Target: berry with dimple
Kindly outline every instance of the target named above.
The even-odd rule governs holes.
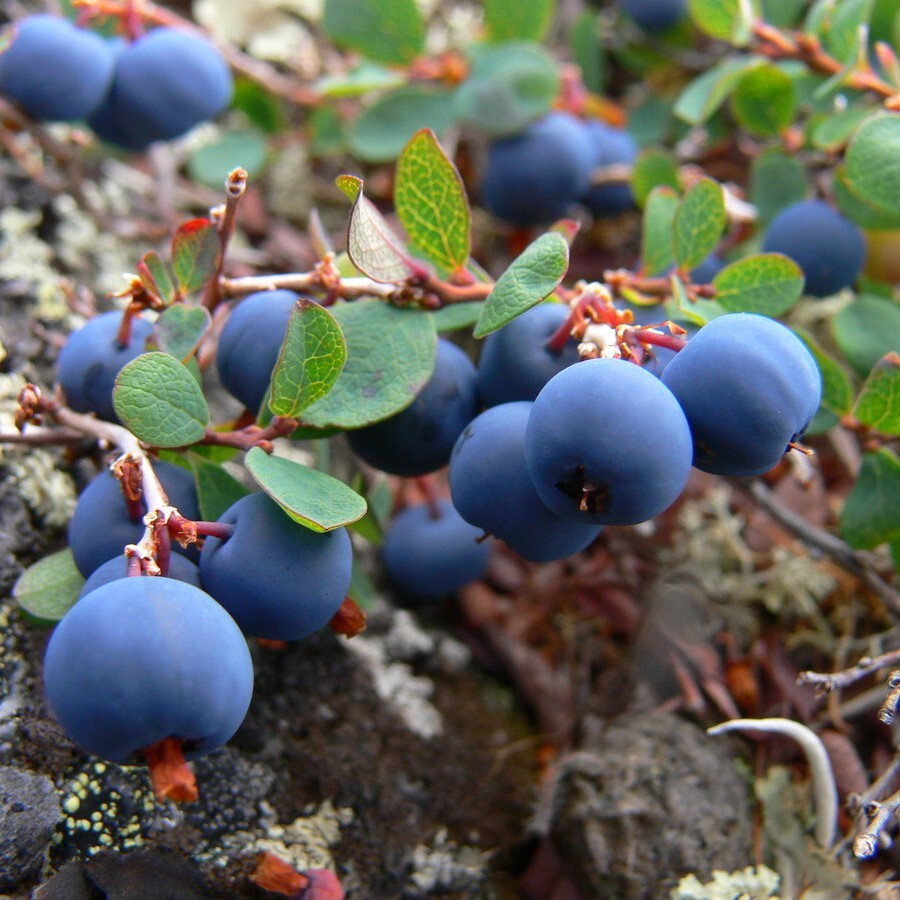
[[[128,342],[123,345],[118,341],[123,312],[111,311],[94,317],[79,329],[71,334],[58,356],[56,376],[65,396],[67,405],[77,412],[95,412],[100,418],[110,421],[117,421],[113,405],[112,394],[116,376],[123,367],[145,351],[153,329],[152,323],[140,317],[131,318]]]
[[[383,565],[389,579],[399,591],[412,597],[427,600],[453,593],[465,585],[482,577],[486,571],[490,550],[488,541],[479,541],[483,534],[482,530],[466,522],[448,500],[439,500],[432,506],[425,503],[408,506],[398,513],[387,528],[381,550]]]
[[[504,540],[511,549],[530,561],[541,562],[564,558],[584,549],[598,536],[602,526],[564,519],[545,506],[538,496],[528,471],[525,459],[525,433],[532,406],[531,402],[520,401],[491,407],[473,420],[460,435],[451,458],[449,476],[453,504],[465,520],[497,538]]]
[[[32,15],[16,23],[11,45],[0,54],[0,92],[17,103],[33,118],[45,121],[72,121],[86,118],[101,105],[113,77],[113,54],[99,35],[77,27],[63,17],[48,15]]]
[[[764,238],[763,251],[781,253],[794,260],[802,270],[805,278],[805,293],[817,297],[829,296],[844,288],[852,286],[861,272],[865,259],[866,250],[864,236],[856,225],[823,201],[811,200],[793,204],[780,211],[769,225]]]
[[[207,537],[200,558],[201,579],[205,589],[228,611],[247,634],[268,639],[288,641],[300,639],[324,627],[338,611],[349,589],[352,565],[352,549],[346,529],[342,528],[323,533],[317,533],[295,522],[264,492],[256,492],[237,501],[217,520],[222,524],[235,526],[229,538]]]
[[[423,475],[440,469],[448,463],[457,437],[478,412],[477,370],[469,358],[459,347],[447,340],[439,339],[433,375],[411,404],[399,413],[378,423],[348,432],[349,442],[355,453],[368,464],[387,473],[407,477]]]
[[[487,163],[481,185],[481,196],[484,206],[497,217],[514,225],[530,226],[548,223],[564,217],[589,187],[594,154],[588,135],[579,119],[566,112],[553,112],[531,125],[520,134],[496,140],[490,145]]]
[[[89,753],[125,765],[141,761],[144,751],[167,738],[176,738],[188,759],[208,753],[228,741],[245,718],[253,690],[253,669],[245,638],[229,615],[210,596],[190,584],[162,577],[136,577],[113,581],[92,591],[69,610],[52,634],[44,659],[44,682],[50,706],[69,738]]]
[[[661,379],[679,400],[690,425],[694,444],[694,465],[701,470],[720,475],[749,476],[763,473],[777,464],[791,443],[800,440],[818,408],[821,395],[821,376],[814,360],[801,341],[787,327],[762,315],[739,313],[717,317],[704,326],[666,367]]]
[[[555,352],[547,346],[548,339],[564,324],[569,312],[567,305],[555,303],[541,303],[520,315],[486,338],[478,364],[478,391],[486,406],[517,401],[533,400],[549,379],[564,368],[578,361],[577,343],[573,340],[567,340],[561,351]]]
[[[103,139],[132,150],[142,150],[155,141],[170,140],[185,134],[196,125],[214,118],[229,105],[233,91],[233,82],[229,68],[217,49],[206,39],[179,29],[160,26],[131,43],[113,41],[109,51],[116,57],[111,87],[103,103],[88,121],[97,134]]]
[[[242,402],[251,412],[256,413],[265,398],[284,338],[291,312],[299,296],[287,290],[256,292],[247,296],[231,312],[219,339],[216,360],[217,370],[221,381],[226,390]]]
[[[147,511],[144,502],[133,519],[130,513],[118,480],[109,471],[97,475],[80,495],[68,527],[68,540],[76,566],[83,576],[88,577],[98,568],[112,558],[122,555],[126,544],[138,543],[145,531],[141,518]],[[191,473],[179,466],[163,462],[154,462],[153,466],[170,502],[186,519],[199,520],[200,515],[195,482]],[[185,551],[173,542],[172,549],[196,558],[196,550],[192,547]]]
[[[691,432],[677,400],[661,381],[639,366],[625,360],[600,358],[583,361],[560,372],[550,380],[535,400],[526,431],[525,450],[528,469],[541,501],[560,516],[587,523],[619,525],[637,524],[655,516],[670,506],[684,489],[690,470],[692,454]]]

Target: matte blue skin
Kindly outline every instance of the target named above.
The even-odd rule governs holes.
[[[86,118],[101,104],[111,83],[113,72],[113,56],[103,39],[95,33],[78,28],[66,19],[50,15],[32,15],[18,22],[14,39],[10,47],[0,55],[0,92],[17,103],[33,118],[44,121],[72,121]]]
[[[686,415],[693,434],[695,466],[704,471],[720,475],[751,476],[766,472],[779,462],[790,442],[801,438],[817,410],[821,399],[821,378],[816,363],[801,341],[784,325],[763,316],[741,313],[721,316],[704,325],[663,371],[662,382],[675,394]]]
[[[677,401],[659,379],[633,363],[617,359],[592,359],[567,368],[550,380],[535,400],[526,431],[525,453],[528,469],[540,499],[558,515],[581,523],[631,525],[646,521],[669,507],[684,489],[690,470],[692,455],[691,431]],[[580,510],[581,494],[559,485],[569,485],[579,477],[579,467],[583,467],[583,480],[609,493],[597,509]]]
[[[584,549],[594,540],[602,529],[599,525],[571,521],[558,516],[541,502],[528,472],[525,457],[525,432],[533,403],[524,401],[496,405],[482,413],[467,426],[457,441],[450,464],[449,479],[453,504],[465,520],[502,540],[519,555],[533,562],[545,562],[567,557]]]
[[[89,577],[107,561],[123,554],[125,545],[139,541],[144,532],[143,522],[129,519],[126,503],[121,491],[120,482],[107,470],[97,475],[80,495],[68,527],[68,539],[77,569],[85,578]],[[197,521],[201,518],[194,479],[190,472],[173,464],[157,461],[153,465],[171,504],[186,518]],[[197,551],[192,547],[185,551],[173,541],[172,551],[196,559]]]
[[[712,252],[696,267],[691,272],[692,281],[696,284],[702,284],[711,283],[715,276],[728,264],[725,260],[714,252]]]
[[[122,320],[122,311],[112,311],[93,317],[81,328],[70,335],[58,357],[56,377],[66,397],[67,405],[78,412],[93,412],[106,421],[118,421],[113,407],[112,394],[116,376],[122,368],[146,350],[146,344],[153,331],[153,324],[146,319],[136,318],[132,320],[129,342],[124,348],[117,343],[117,336]]]
[[[153,30],[116,54],[112,86],[103,105],[88,122],[102,138],[133,150],[142,149],[154,142],[178,138],[200,123],[213,119],[229,106],[233,92],[233,81],[229,67],[214,46],[202,38],[177,29],[162,27]]]
[[[220,337],[216,359],[217,368],[222,385],[254,414],[258,411],[266,395],[273,370],[278,358],[292,309],[299,296],[291,291],[279,290],[250,294],[232,310]]]
[[[541,303],[516,318],[486,338],[478,364],[478,391],[486,406],[490,407],[503,403],[534,399],[547,381],[559,371],[578,361],[577,343],[570,339],[557,355],[547,349],[547,341],[565,321],[569,311],[567,305],[556,303]]]
[[[413,597],[429,600],[453,593],[468,583],[482,578],[485,573],[490,553],[489,541],[477,542],[483,531],[463,520],[450,501],[442,500],[437,503],[440,514],[437,518],[432,518],[428,505],[423,503],[407,507],[397,514],[386,531],[381,549],[382,560],[387,576],[398,590]]]
[[[625,130],[616,128],[596,120],[585,122],[584,127],[592,145],[593,154],[592,170],[615,165],[631,165],[637,157],[638,147],[632,136]],[[591,186],[579,199],[597,217],[616,215],[634,207],[634,196],[628,183]]]
[[[497,217],[514,225],[529,226],[549,223],[566,216],[571,208],[589,187],[594,155],[593,147],[581,121],[569,113],[551,112],[518,135],[494,141],[490,146],[488,159],[481,185],[481,199],[484,206]]]
[[[51,636],[44,660],[44,684],[51,708],[70,739],[90,754],[121,764],[139,763],[139,753],[166,737],[182,738],[187,759],[207,754],[229,740],[244,720],[253,691],[253,668],[246,641],[234,621],[210,596],[194,586],[162,577],[137,577],[111,582],[96,589],[70,609]]]
[[[95,589],[107,583],[127,577],[127,569],[128,561],[123,553],[108,560],[96,569],[86,580],[79,594],[79,600]],[[168,577],[180,581],[190,584],[198,588],[202,587],[200,580],[199,568],[196,564],[180,553],[173,553],[170,558]],[[147,576],[142,573],[140,577],[159,577],[157,576]]]
[[[861,272],[866,256],[865,242],[859,227],[821,200],[811,200],[794,204],[782,210],[770,223],[763,242],[763,251],[782,253],[795,261],[803,271],[805,278],[805,293],[817,297],[829,296],[853,284]]]
[[[405,477],[413,477],[436,471],[448,464],[456,439],[478,412],[477,372],[472,362],[462,350],[450,341],[439,338],[434,373],[412,404],[396,415],[374,425],[348,432],[349,443],[356,454],[368,464],[384,472]]]
[[[237,501],[220,517],[219,522],[236,525],[232,535],[225,541],[210,537],[206,538],[200,560],[201,579],[205,589],[231,614],[245,633],[262,638],[287,641],[303,638],[325,627],[340,607],[349,589],[352,563],[352,548],[346,529],[341,528],[325,533],[316,533],[292,521],[266,493],[256,492]]]
[[[654,34],[666,31],[683,19],[686,13],[687,0],[621,0],[621,7],[628,16],[647,33]]]

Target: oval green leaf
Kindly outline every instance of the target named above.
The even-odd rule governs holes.
[[[673,231],[674,218],[679,202],[678,195],[668,186],[659,186],[652,189],[645,205],[642,229],[641,256],[644,273],[654,277],[661,274],[674,264]]]
[[[681,93],[676,101],[674,108],[675,115],[692,125],[700,125],[707,121],[733,92],[745,75],[754,69],[766,64],[765,60],[759,57],[742,57],[727,59],[706,71],[691,82]]]
[[[143,354],[126,365],[117,376],[113,393],[113,406],[119,419],[138,439],[150,445],[160,447],[180,447],[199,441],[204,437],[209,418],[209,410],[200,386],[187,368],[170,354],[158,351]]]
[[[900,116],[896,113],[887,113],[874,116],[864,122],[854,134],[846,153],[844,170],[847,186],[860,199],[875,208],[895,215],[900,205]]]
[[[444,332],[470,328],[477,322],[485,301],[472,301],[449,304],[431,313],[437,332]]]
[[[676,162],[672,155],[662,150],[648,149],[641,152],[636,161],[633,170],[631,180],[632,191],[638,205],[644,207],[651,192],[655,187],[666,186],[677,192],[681,191],[681,185]]]
[[[67,548],[43,558],[29,567],[20,575],[13,588],[12,594],[23,611],[34,619],[49,623],[59,621],[76,601],[85,580],[76,567],[71,550]]]
[[[474,330],[474,337],[480,338],[492,333],[551,294],[561,282],[568,268],[569,258],[569,246],[564,237],[557,232],[548,232],[531,243],[500,277],[485,302]]]
[[[270,455],[255,446],[245,456],[246,467],[260,487],[279,504],[288,516],[296,522],[316,532],[327,532],[357,521],[365,514],[367,507],[365,499],[342,482],[328,474],[286,459]]]
[[[192,452],[188,454],[188,459],[195,478],[198,500],[201,515],[205,521],[216,521],[230,506],[250,492],[222,466]]]
[[[292,309],[279,357],[273,370],[269,406],[274,414],[285,417],[297,417],[301,411],[326,395],[336,382],[347,358],[347,349],[341,329],[333,315],[319,304],[301,297]]]
[[[871,549],[888,542],[893,543],[900,540],[900,517],[896,514],[900,506],[900,459],[886,447],[864,456],[856,483],[848,496],[840,517],[840,526],[843,537],[851,546],[860,549]]]
[[[839,312],[831,321],[834,338],[844,356],[853,368],[861,377],[866,378],[875,365],[887,354],[897,350],[900,345],[900,305],[889,299],[873,295],[862,295]]]
[[[691,19],[698,28],[711,37],[727,41],[731,40],[733,35],[739,31],[741,14],[740,0],[689,0],[688,8]]]
[[[172,302],[176,296],[176,289],[165,262],[157,252],[151,250],[144,254],[138,265],[138,272],[142,283],[149,292],[162,300],[167,304]]]
[[[802,272],[794,261],[781,254],[765,253],[750,256],[726,266],[714,277],[713,284],[716,291],[715,300],[725,309],[732,312],[749,312],[772,316],[779,315],[794,305],[802,294],[804,281]]]
[[[732,109],[736,119],[749,133],[758,137],[775,137],[793,122],[798,103],[798,97],[792,78],[776,65],[765,65],[750,71],[740,81],[731,97]]]
[[[675,213],[673,234],[675,259],[680,269],[687,271],[696,267],[713,251],[724,233],[727,222],[723,191],[721,185],[709,178],[702,178],[689,189],[679,203]]]
[[[197,218],[184,223],[177,229],[172,241],[172,261],[175,280],[182,296],[200,289],[216,271],[221,249],[218,232],[211,220],[204,218]]]
[[[193,356],[211,324],[211,316],[205,307],[188,306],[180,302],[167,308],[160,316],[154,326],[154,337],[159,348],[184,363]]]
[[[396,212],[409,238],[431,261],[446,271],[453,272],[463,269],[468,261],[470,249],[470,210],[462,180],[456,167],[446,154],[431,130],[423,129],[415,134],[404,149],[397,163],[395,179],[394,198]]]
[[[484,0],[484,14],[488,40],[495,42],[500,42],[516,40],[526,40],[539,41],[543,39],[552,21],[555,4],[553,0]]]
[[[872,370],[866,381],[853,409],[853,415],[860,422],[886,435],[895,436],[900,435],[900,354],[892,352],[883,357]]]
[[[343,333],[347,348],[347,359],[339,378],[327,395],[303,411],[303,424],[322,428],[333,426],[352,429],[376,422],[395,414],[410,404],[431,376],[434,367],[437,337],[432,315],[423,311],[403,310],[377,300],[363,300],[334,306],[332,311]]]
[[[848,412],[853,402],[853,388],[850,379],[843,366],[825,352],[805,330],[794,328],[795,332],[804,343],[814,358],[821,374],[822,382],[822,393],[821,408],[839,418]]]
[[[327,34],[336,45],[359,52],[369,59],[380,63],[404,65],[410,62],[424,50],[425,24],[415,0],[325,0],[323,24]]]
[[[420,129],[429,128],[440,135],[455,122],[456,116],[453,94],[449,91],[421,85],[408,85],[400,88],[382,97],[357,117],[350,127],[347,136],[350,151],[362,161],[377,163],[389,162],[396,159],[412,136]]]
[[[750,171],[750,200],[757,208],[760,223],[765,224],[772,220],[784,208],[802,200],[807,196],[806,170],[801,162],[794,156],[789,155],[778,149],[770,149],[752,161]]]
[[[267,162],[268,146],[265,136],[257,131],[241,130],[227,131],[216,140],[200,147],[192,153],[187,162],[187,169],[192,179],[215,190],[221,190],[230,172],[239,167],[245,169],[252,179],[262,173]]]

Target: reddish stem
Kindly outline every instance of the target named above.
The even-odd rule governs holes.
[[[634,335],[641,343],[663,347],[677,352],[684,348],[688,342],[685,339],[677,336],[660,332],[651,329],[643,328],[635,330]]]
[[[154,529],[154,533],[156,538],[156,551],[155,558],[160,570],[160,575],[165,576],[169,576],[171,561],[171,536],[167,524],[157,523]]]
[[[193,523],[198,536],[206,536],[218,538],[224,541],[228,539],[233,533],[236,526],[233,524],[223,523],[215,521],[198,521]]]
[[[143,567],[141,559],[138,555],[131,555],[127,557],[126,568],[126,577],[133,577],[140,576],[143,571]]]
[[[147,748],[141,753],[147,764],[156,798],[161,801],[170,800],[176,803],[196,801],[199,795],[194,774],[185,760],[181,739],[170,736]]]

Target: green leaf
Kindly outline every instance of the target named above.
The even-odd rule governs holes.
[[[833,111],[816,119],[810,131],[810,140],[814,147],[821,150],[831,152],[839,150],[847,143],[855,130],[872,112],[871,107],[857,104],[849,105],[846,109]]]
[[[176,289],[168,270],[166,264],[159,254],[152,250],[145,253],[138,265],[138,272],[142,283],[149,292],[163,300],[167,304],[171,303],[176,297]]]
[[[488,40],[495,42],[511,41],[516,39],[539,41],[544,38],[551,24],[555,5],[554,0],[484,0],[484,15]]]
[[[341,98],[362,96],[374,91],[393,89],[403,85],[407,82],[401,73],[362,59],[359,65],[347,72],[326,75],[315,83],[314,88],[323,97],[336,99]]]
[[[823,23],[822,36],[826,50],[839,60],[846,61],[855,58],[858,44],[860,26],[869,24],[875,0],[841,0],[841,2],[829,4],[828,13]]]
[[[551,294],[560,283],[568,268],[569,248],[565,238],[557,232],[549,232],[539,237],[526,248],[500,277],[486,300],[473,333],[475,338],[481,338],[495,331]]]
[[[415,134],[404,149],[397,163],[395,179],[394,198],[396,213],[408,236],[431,261],[448,272],[455,272],[464,268],[470,253],[470,210],[462,180],[456,167],[447,156],[431,131],[424,129]]]
[[[257,132],[248,130],[240,131],[227,131],[216,140],[200,147],[192,153],[187,162],[187,170],[193,180],[214,189],[221,190],[230,172],[239,167],[244,168],[253,179],[265,169],[268,153],[268,144],[264,136]]]
[[[596,94],[602,94],[605,89],[608,65],[606,51],[600,39],[599,13],[593,10],[587,9],[573,23],[569,36],[569,43],[575,62],[581,71],[583,83],[588,90]]]
[[[20,575],[12,589],[12,595],[25,613],[38,620],[50,623],[59,621],[75,603],[85,580],[76,567],[71,550],[67,548],[43,558],[29,567]]]
[[[431,313],[437,332],[444,332],[470,328],[478,320],[485,301],[473,301],[449,304]]]
[[[347,595],[363,610],[373,607],[378,600],[378,591],[375,585],[355,555],[352,561],[351,580]]]
[[[796,25],[805,9],[808,0],[761,0],[761,12],[763,21],[779,28],[788,28]]]
[[[633,170],[631,180],[631,188],[638,206],[644,206],[652,190],[659,186],[668,186],[678,193],[681,187],[677,164],[672,155],[666,151],[652,149],[648,149],[641,152],[636,161]]]
[[[900,115],[892,112],[873,116],[865,121],[855,132],[847,150],[845,161],[845,173],[847,186],[860,199],[874,208],[896,215],[900,206]]]
[[[749,196],[752,203],[757,207],[760,223],[766,225],[784,208],[802,200],[807,196],[806,170],[803,165],[795,156],[791,156],[776,148],[768,150],[759,156],[751,163]]]
[[[193,356],[211,324],[211,316],[206,308],[189,306],[179,303],[169,307],[159,316],[154,328],[154,336],[159,349],[173,356],[184,363]]]
[[[363,516],[367,508],[365,499],[342,482],[325,473],[286,459],[267,454],[260,448],[254,447],[245,455],[245,465],[258,484],[271,498],[277,502],[291,519],[316,532],[327,532],[350,524]]]
[[[675,259],[682,270],[690,270],[699,265],[715,248],[721,238],[727,224],[724,197],[721,185],[709,178],[702,178],[691,187],[680,201],[675,214],[673,235]]]
[[[675,215],[679,204],[679,197],[671,188],[660,186],[651,190],[645,205],[642,232],[641,257],[644,271],[651,276],[659,275],[673,265],[675,259],[672,236]]]
[[[462,120],[478,128],[491,137],[510,135],[520,132],[530,123],[550,110],[559,90],[559,74],[553,57],[539,45],[527,42],[510,42],[499,45],[487,45],[473,49],[469,78],[458,88],[455,99],[457,113]]]
[[[235,79],[234,93],[232,104],[234,109],[242,111],[253,124],[268,134],[274,134],[283,130],[284,124],[284,115],[278,98],[259,83],[247,77],[239,77]]]
[[[204,218],[197,218],[184,223],[177,229],[172,242],[172,256],[174,275],[180,294],[185,295],[201,288],[216,271],[220,253],[220,244],[218,232],[211,220]]]
[[[338,46],[359,52],[371,60],[382,63],[403,65],[411,62],[424,50],[425,24],[415,0],[326,0],[324,9],[323,26],[330,39]]]
[[[848,413],[853,402],[853,388],[850,379],[843,366],[825,352],[805,330],[795,328],[794,331],[803,342],[812,355],[819,369],[822,380],[822,394],[821,407],[838,418]]]
[[[410,264],[410,256],[402,240],[396,235],[378,209],[363,193],[363,181],[355,176],[343,175],[336,180],[336,184],[353,202],[348,224],[347,252],[350,259],[357,269],[374,280],[386,283],[401,282],[414,273]]]
[[[871,549],[886,543],[896,543],[900,537],[900,459],[886,447],[863,457],[862,464],[856,483],[847,498],[840,519],[840,526],[843,537],[853,547],[859,549]]]
[[[855,223],[862,228],[877,230],[889,230],[900,228],[900,205],[892,211],[882,206],[876,206],[858,197],[848,186],[845,167],[842,165],[833,170],[834,177],[832,185],[834,192],[834,196],[838,209]]]
[[[860,422],[886,435],[895,436],[900,435],[900,354],[893,352],[887,354],[875,365],[866,381],[853,409],[853,415]]]
[[[872,295],[861,295],[837,314],[832,320],[832,328],[835,340],[842,353],[853,368],[864,379],[881,358],[900,347],[900,305],[888,299]]]
[[[740,6],[740,0],[689,0],[688,8],[691,19],[698,28],[711,37],[727,41],[732,40],[732,36],[739,32],[741,15]]]
[[[334,316],[322,306],[306,298],[299,298],[292,309],[279,356],[273,370],[269,406],[274,414],[284,417],[297,417],[301,411],[326,395],[336,382],[347,358],[347,348],[340,328]]]
[[[400,88],[382,97],[358,116],[350,126],[347,137],[350,151],[361,160],[375,163],[388,162],[396,159],[412,136],[421,128],[430,128],[439,135],[452,125],[456,118],[454,95],[451,91],[423,85],[408,85]]]
[[[727,59],[711,68],[695,79],[681,92],[675,104],[674,111],[678,117],[692,125],[700,125],[709,119],[731,94],[746,75],[755,69],[767,64],[763,58],[750,56]]]
[[[802,294],[804,281],[802,272],[794,261],[779,253],[764,253],[750,256],[730,264],[720,271],[712,281],[716,291],[715,300],[725,309],[731,312],[749,312],[772,316],[777,316],[793,306]]]
[[[195,479],[200,513],[205,521],[216,521],[236,502],[250,492],[222,466],[192,452],[187,456]]]
[[[741,79],[731,98],[732,108],[736,119],[749,133],[758,137],[775,137],[793,123],[798,104],[798,97],[792,78],[776,65],[766,65],[752,70]]]
[[[157,447],[180,447],[199,441],[204,437],[209,418],[209,410],[200,387],[190,371],[176,358],[164,352],[149,352],[141,355],[123,367],[116,378],[113,394],[113,403],[117,418],[140,440]]]
[[[432,315],[421,311],[403,310],[376,300],[364,300],[336,305],[331,309],[344,335],[347,347],[347,360],[337,382],[327,395],[304,411],[302,424],[323,427],[357,428],[388,418],[409,405],[431,376],[434,367],[437,339]]]
[[[307,146],[310,155],[316,157],[334,156],[345,151],[345,137],[344,123],[335,107],[322,105],[310,110],[306,121],[308,141]]]

